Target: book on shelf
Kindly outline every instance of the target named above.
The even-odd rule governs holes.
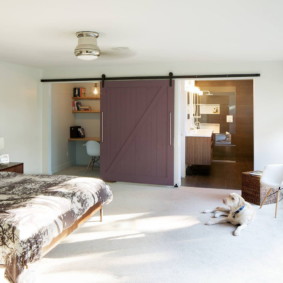
[[[80,111],[91,111],[91,107],[89,106],[80,106]]]
[[[80,88],[80,97],[85,97],[86,95],[86,88]]]
[[[81,87],[79,88],[73,88],[73,97],[85,97],[86,95],[86,88]]]
[[[88,105],[81,105],[83,104],[79,101],[72,101],[72,110],[75,111],[91,111],[92,109],[92,107]]]
[[[77,88],[73,88],[73,97],[76,97],[77,96],[76,89]]]
[[[74,111],[80,111],[80,107],[82,106],[81,102],[77,101],[74,101],[74,109],[73,107]]]
[[[79,97],[79,89],[77,88],[73,88],[73,97]]]

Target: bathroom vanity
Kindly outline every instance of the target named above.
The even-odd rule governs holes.
[[[186,162],[187,166],[196,165],[211,165],[212,159],[213,137],[213,131],[209,129],[196,129],[194,130],[189,130],[186,137]]]

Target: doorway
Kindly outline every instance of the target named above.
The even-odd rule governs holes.
[[[192,130],[211,130],[212,134],[211,138],[212,142],[209,164],[186,164],[186,175],[182,180],[182,185],[187,186],[214,188],[237,189],[241,189],[241,173],[247,171],[253,170],[253,161],[254,163],[253,148],[253,80],[220,80],[216,81],[194,81],[193,85],[197,91],[187,91],[187,120],[186,127]],[[201,148],[200,152],[206,150]]]

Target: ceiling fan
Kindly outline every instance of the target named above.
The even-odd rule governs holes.
[[[119,58],[123,58],[128,57],[134,55],[134,54],[129,48],[125,47],[115,47],[110,50],[112,51],[103,52],[105,51],[101,52],[101,51],[97,44],[97,38],[99,37],[99,33],[98,32],[90,31],[80,31],[75,33],[78,39],[78,44],[75,49],[74,52],[75,56],[79,59],[84,60],[92,60],[96,59],[100,56],[109,56]]]

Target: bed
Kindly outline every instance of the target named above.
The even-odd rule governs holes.
[[[18,283],[24,269],[28,264],[40,259],[44,255],[61,240],[69,234],[90,217],[97,211],[100,211],[100,219],[102,220],[102,206],[111,202],[113,197],[112,193],[109,187],[100,179],[59,175],[27,175],[10,172],[0,172],[0,265],[5,268],[5,275],[8,280],[13,283]]]

